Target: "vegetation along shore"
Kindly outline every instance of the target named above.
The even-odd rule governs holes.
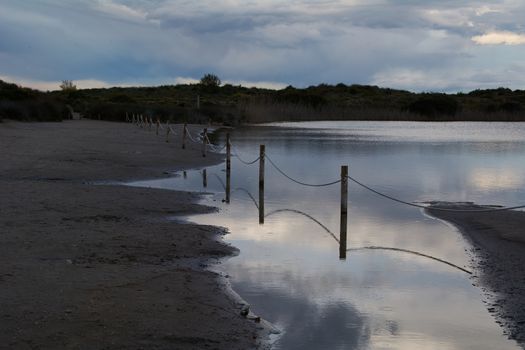
[[[88,118],[118,121],[125,121],[127,115],[140,114],[157,119],[195,123],[212,121],[228,125],[280,121],[335,120],[403,120],[428,121],[525,121],[525,91],[502,88],[451,94],[437,93],[418,93],[374,86],[337,84],[333,85],[322,84],[305,88],[296,88],[289,86],[280,90],[273,90],[220,84],[220,80],[212,75],[205,75],[199,84],[170,85],[154,87],[120,87],[78,90],[72,82],[66,80],[61,90],[46,92],[37,91],[0,81],[0,118],[19,120],[60,120],[69,118],[73,110]]]

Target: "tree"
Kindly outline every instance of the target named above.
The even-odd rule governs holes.
[[[68,92],[71,91],[76,91],[77,89],[76,85],[73,84],[73,81],[69,80],[63,80],[61,85],[60,86],[61,90],[64,91]]]
[[[200,81],[200,84],[207,87],[218,87],[221,85],[221,81],[217,75],[211,74],[208,73],[203,76]]]

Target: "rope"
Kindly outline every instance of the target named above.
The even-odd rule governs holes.
[[[254,160],[250,162],[248,161],[243,160],[239,155],[235,153],[234,155],[233,153],[234,156],[238,158],[238,160],[247,165],[251,165],[255,163],[260,160],[260,157],[258,157]]]
[[[321,227],[338,243],[340,243],[339,239],[338,239],[334,233],[329,230],[326,226],[312,216],[306,213],[299,210],[293,209],[279,209],[271,212],[265,215],[265,218],[278,213],[287,212],[295,213],[303,216],[306,217],[316,223]]]
[[[400,248],[389,247],[373,246],[366,246],[368,247],[353,248],[347,249],[347,252],[365,250],[386,250],[391,251],[402,252],[411,254],[431,259],[437,261],[455,268],[464,272],[468,274],[472,274],[472,272],[466,269],[442,259],[438,258],[422,253]]]
[[[233,151],[235,151],[231,154],[238,158],[241,163],[243,163],[247,165],[251,165],[255,163],[260,160],[260,156],[255,159],[256,160],[251,161],[247,161],[243,160],[241,156],[240,156],[238,151],[236,147],[232,144],[231,145]]]
[[[388,195],[378,191],[360,182],[351,176],[347,176],[349,180],[353,181],[353,182],[369,191],[374,193],[380,196],[396,202],[410,206],[432,211],[460,212],[494,212],[525,208],[525,205],[521,205],[509,207],[494,208],[486,209],[461,209],[445,208],[429,206],[420,205],[415,203],[405,201]]]
[[[237,191],[241,191],[246,193],[253,202],[256,208],[259,209],[258,203],[257,202],[253,195],[247,190],[243,188],[237,188],[232,191],[232,194],[236,192]]]
[[[223,189],[226,190],[226,186],[220,177],[215,173],[211,174],[214,175],[220,183]]]
[[[197,140],[192,137],[190,130],[186,128],[186,132],[189,138],[192,142],[200,144],[201,143],[198,139],[197,137]]]
[[[296,183],[304,186],[315,187],[323,187],[333,185],[341,182],[341,180],[338,180],[327,183],[319,184],[311,184],[302,182],[293,178],[289,176],[283,171],[273,162],[269,156],[265,155],[266,159],[274,166],[277,171],[290,180]]]

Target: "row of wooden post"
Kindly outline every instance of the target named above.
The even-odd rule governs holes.
[[[339,254],[340,260],[345,260],[347,251],[347,230],[348,208],[348,166],[341,166],[341,175],[340,218]],[[265,188],[265,145],[260,145],[259,160],[259,198],[258,202],[259,224],[264,224],[265,216],[264,192]],[[230,204],[231,174],[231,143],[230,134],[226,133],[226,173],[225,196],[225,202]],[[203,186],[207,188],[207,181],[206,168],[203,171]]]
[[[348,166],[341,166],[341,194],[340,217],[339,257],[343,260],[346,259],[347,239],[347,225],[348,211],[347,207],[348,201]],[[265,145],[260,145],[259,160],[259,199],[258,203],[259,215],[259,223],[264,224],[265,215],[264,194],[265,180],[264,182],[265,166]],[[231,143],[230,134],[226,133],[226,174],[225,197],[225,202],[230,204],[231,176]],[[202,139],[202,156],[206,158],[208,141],[207,128],[204,127]],[[186,148],[187,126],[186,122],[183,127],[182,140],[182,149]],[[132,119],[132,123],[141,123],[141,126],[145,124],[142,115],[138,116],[133,115]],[[169,142],[169,134],[171,129],[167,121],[166,128],[166,142]],[[203,186],[207,188],[207,183],[206,168],[203,171]],[[157,118],[156,127],[156,133],[158,136],[161,121]],[[153,123],[151,118],[149,118],[150,130]]]
[[[348,166],[341,166],[341,194],[340,217],[339,257],[343,260],[346,259],[347,239],[347,223],[348,213],[347,209],[348,199]],[[258,203],[259,215],[259,223],[264,224],[265,215],[264,194],[265,180],[264,182],[265,166],[265,145],[260,145],[259,160],[259,199]],[[226,133],[226,174],[225,197],[225,202],[230,204],[231,176],[231,143],[230,134]],[[208,141],[207,128],[204,127],[202,139],[202,156],[206,158]],[[182,149],[186,148],[187,126],[186,122],[183,127],[182,140]],[[132,123],[141,123],[141,127],[145,124],[142,115],[138,116],[133,115],[132,119]],[[169,134],[171,130],[168,121],[166,124],[166,142],[169,142]],[[203,171],[203,186],[207,188],[207,183],[206,168]],[[157,118],[156,127],[156,133],[158,136],[161,121]],[[151,118],[149,118],[150,130],[153,123]]]

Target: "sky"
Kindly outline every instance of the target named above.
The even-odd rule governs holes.
[[[525,0],[478,1],[462,0],[127,0],[0,0],[0,79],[43,90],[58,89],[61,80],[71,80],[80,88],[119,86],[148,86],[197,82],[206,72],[218,75],[224,83],[282,89],[286,86],[305,87],[322,83],[367,84],[417,91],[467,92],[476,89],[506,87],[525,90]]]

